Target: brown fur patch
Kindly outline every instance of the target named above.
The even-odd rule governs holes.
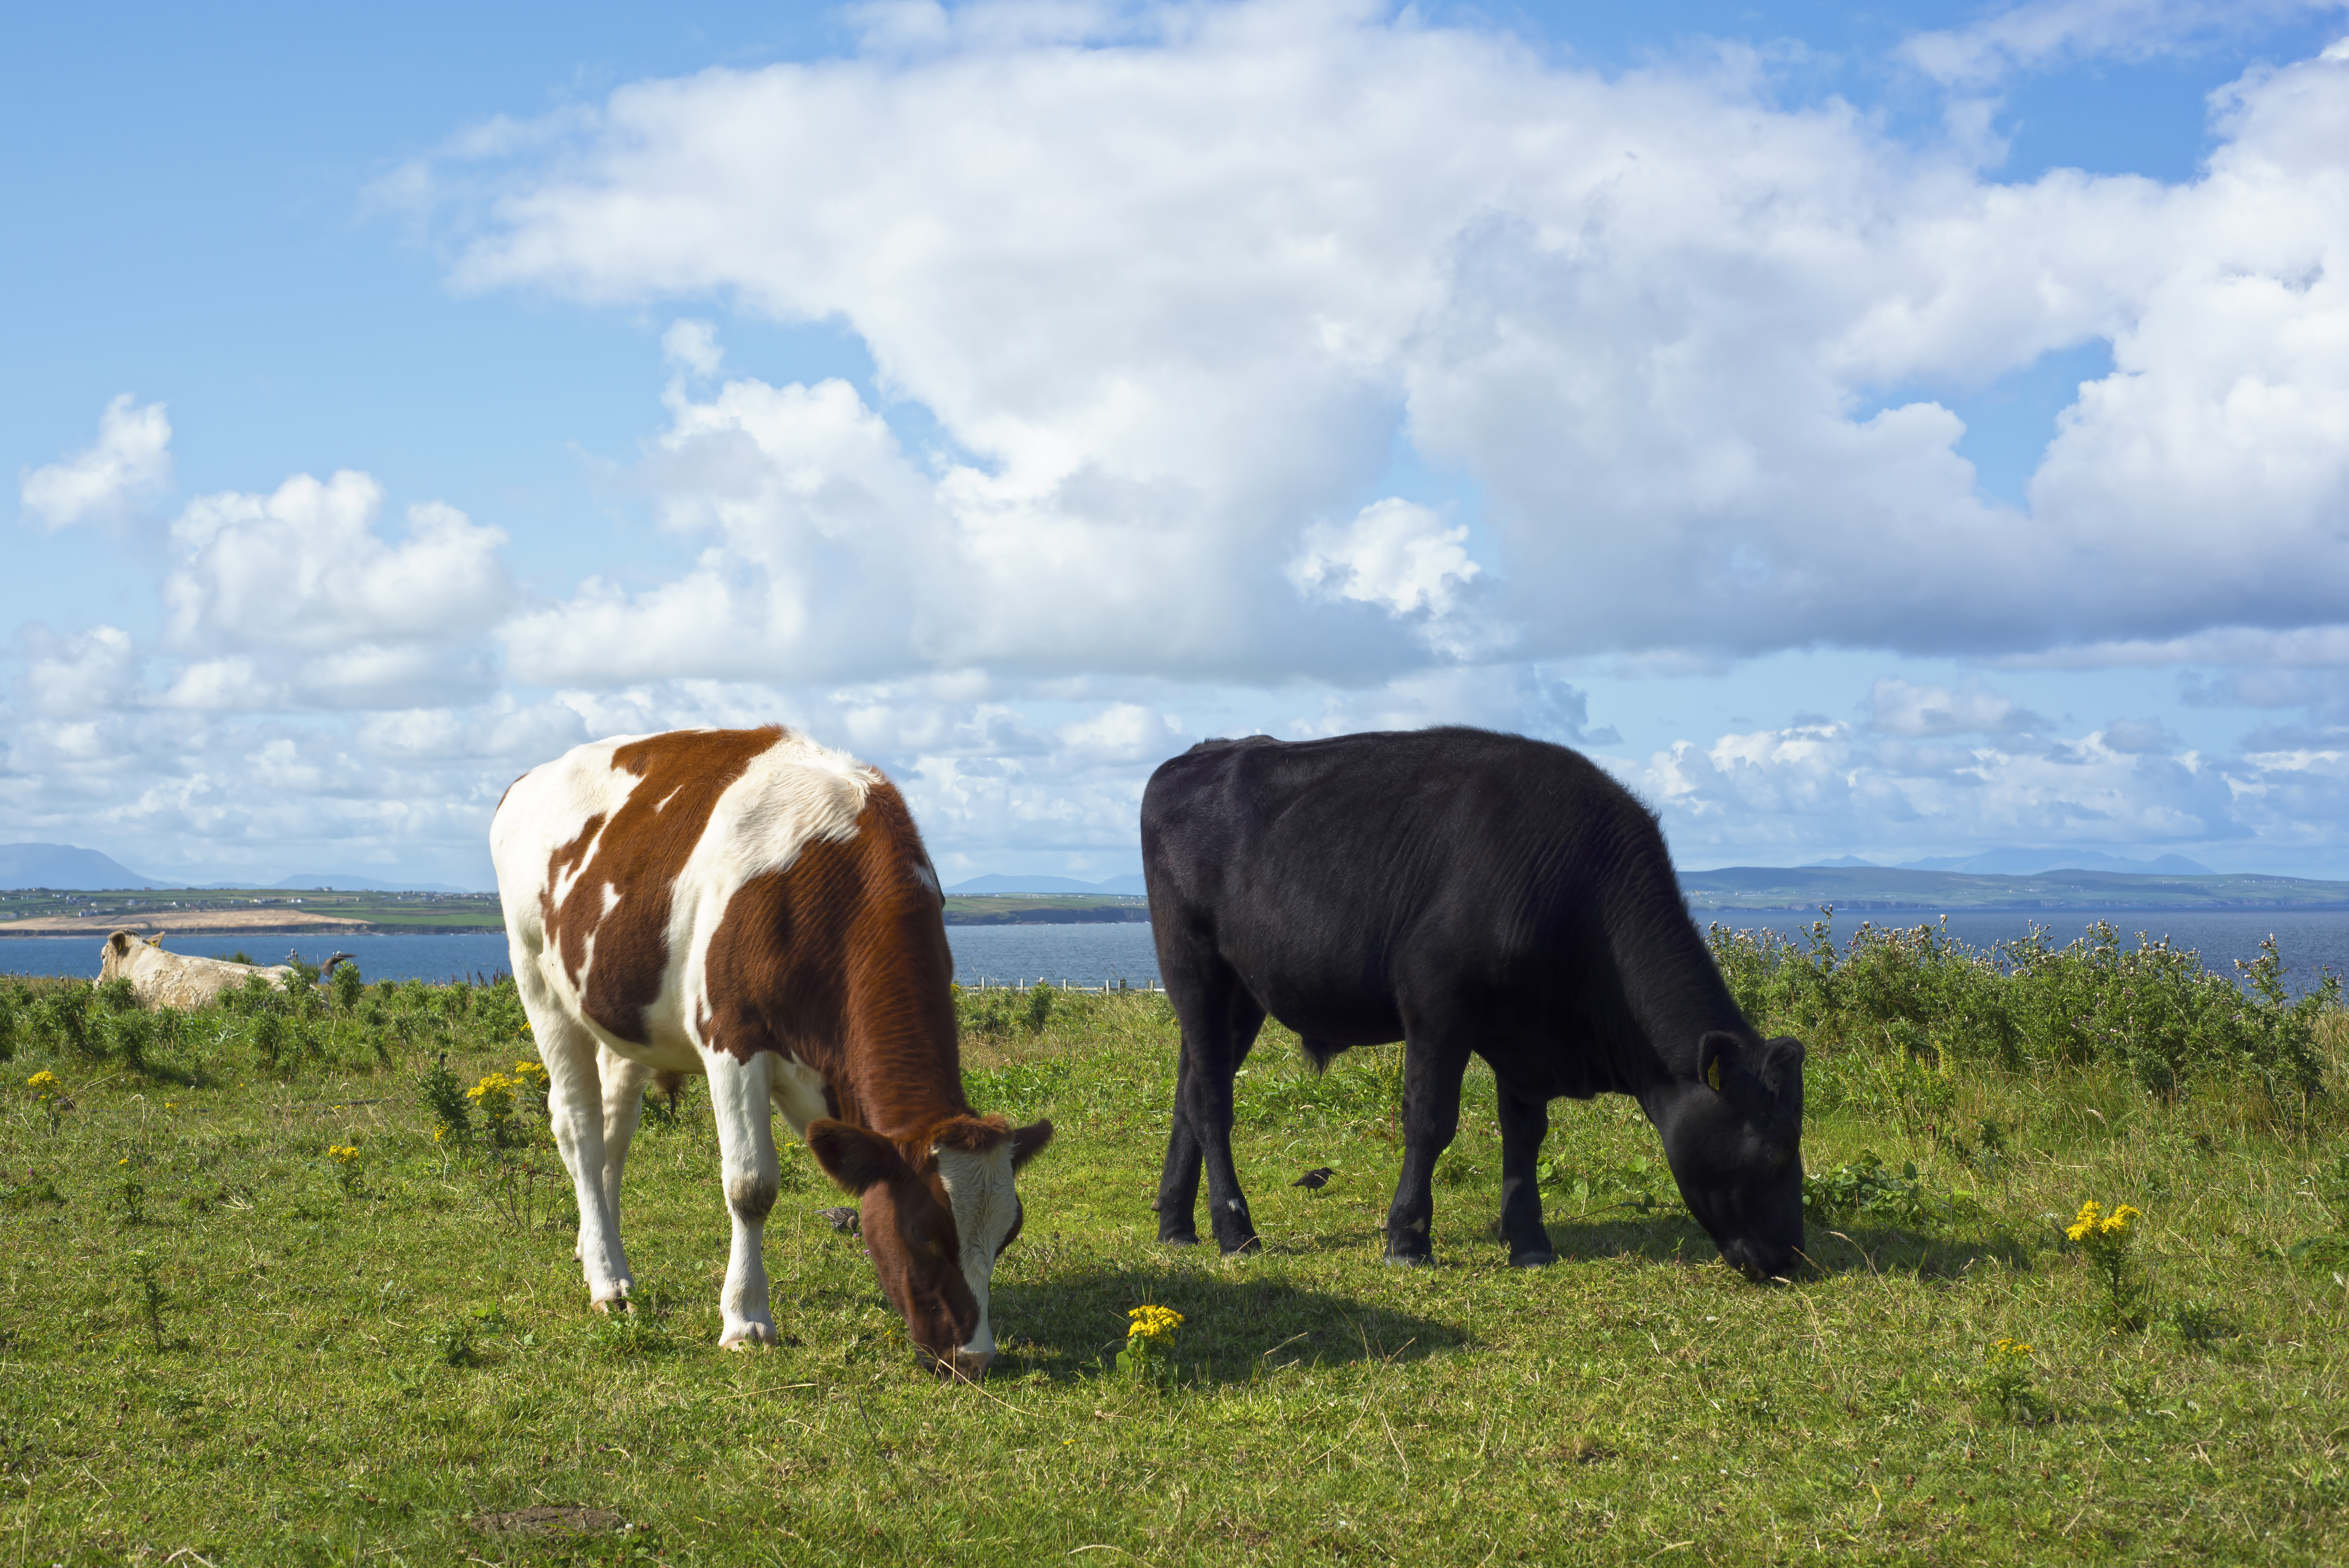
[[[719,798],[756,758],[783,738],[780,727],[749,730],[671,733],[652,737],[616,748],[612,764],[642,780],[607,822],[600,814],[551,856],[542,910],[549,944],[555,947],[589,1016],[616,1037],[648,1045],[644,1011],[658,996],[670,960],[667,941],[672,884],[697,846]],[[561,876],[585,861],[585,869],[558,907],[551,892]],[[621,895],[607,912],[606,888]]]

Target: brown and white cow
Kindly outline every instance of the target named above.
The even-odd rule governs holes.
[[[761,1237],[779,1186],[770,1106],[778,1107],[833,1179],[861,1195],[862,1230],[883,1287],[936,1368],[977,1377],[995,1354],[988,1299],[995,1262],[1022,1224],[1013,1172],[1050,1139],[1049,1121],[1019,1129],[973,1113],[963,1093],[939,882],[901,795],[878,771],[777,727],[749,730],[693,730],[590,743],[522,777],[501,801],[491,833],[514,972],[547,1072],[553,1132],[574,1178],[581,1219],[578,1249],[593,1302],[608,1306],[633,1288],[618,1231],[620,1178],[647,1081],[656,1072],[708,1076],[734,1242],[720,1301],[724,1346],[775,1343]]]
[[[207,1006],[224,993],[243,987],[250,975],[262,975],[282,988],[289,984],[295,973],[289,965],[261,966],[199,956],[167,953],[160,948],[161,934],[149,939],[128,928],[111,932],[102,949],[100,984],[125,977],[131,983],[135,997],[142,1006],[191,1009]]]

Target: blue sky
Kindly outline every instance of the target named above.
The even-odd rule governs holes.
[[[1685,865],[2049,845],[2308,875],[2349,876],[2343,523],[2349,521],[2349,15],[2338,5],[2060,2],[2006,6],[1220,5],[434,9],[13,14],[0,27],[0,196],[16,220],[0,259],[0,460],[17,483],[0,600],[0,838],[86,843],[153,875],[273,876],[299,867],[481,883],[487,813],[512,776],[583,738],[622,730],[781,717],[886,767],[912,797],[944,872],[1133,870],[1133,804],[1154,762],[1206,735],[1475,722],[1581,744],[1658,806]]]

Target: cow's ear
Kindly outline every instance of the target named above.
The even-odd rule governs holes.
[[[1040,1119],[1036,1122],[1015,1130],[1012,1140],[1013,1149],[1013,1165],[1016,1171],[1045,1148],[1051,1140],[1054,1129],[1049,1119]]]
[[[1725,1091],[1725,1074],[1735,1071],[1740,1065],[1741,1044],[1735,1036],[1724,1031],[1710,1031],[1702,1037],[1700,1045],[1699,1074],[1705,1083],[1717,1093]]]
[[[820,1166],[845,1191],[861,1194],[869,1188],[911,1173],[894,1143],[876,1133],[833,1119],[818,1119],[810,1122],[805,1140]]]

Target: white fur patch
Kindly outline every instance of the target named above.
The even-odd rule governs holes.
[[[989,1289],[996,1259],[1019,1212],[1009,1140],[984,1153],[942,1149],[934,1150],[955,1219],[961,1247],[961,1265],[978,1308],[978,1316],[970,1342],[961,1348],[974,1355],[991,1355],[995,1348],[989,1313]]]
[[[771,1097],[798,1138],[804,1142],[808,1125],[812,1120],[832,1115],[826,1097],[826,1082],[821,1074],[794,1057],[779,1057],[771,1074]]]

